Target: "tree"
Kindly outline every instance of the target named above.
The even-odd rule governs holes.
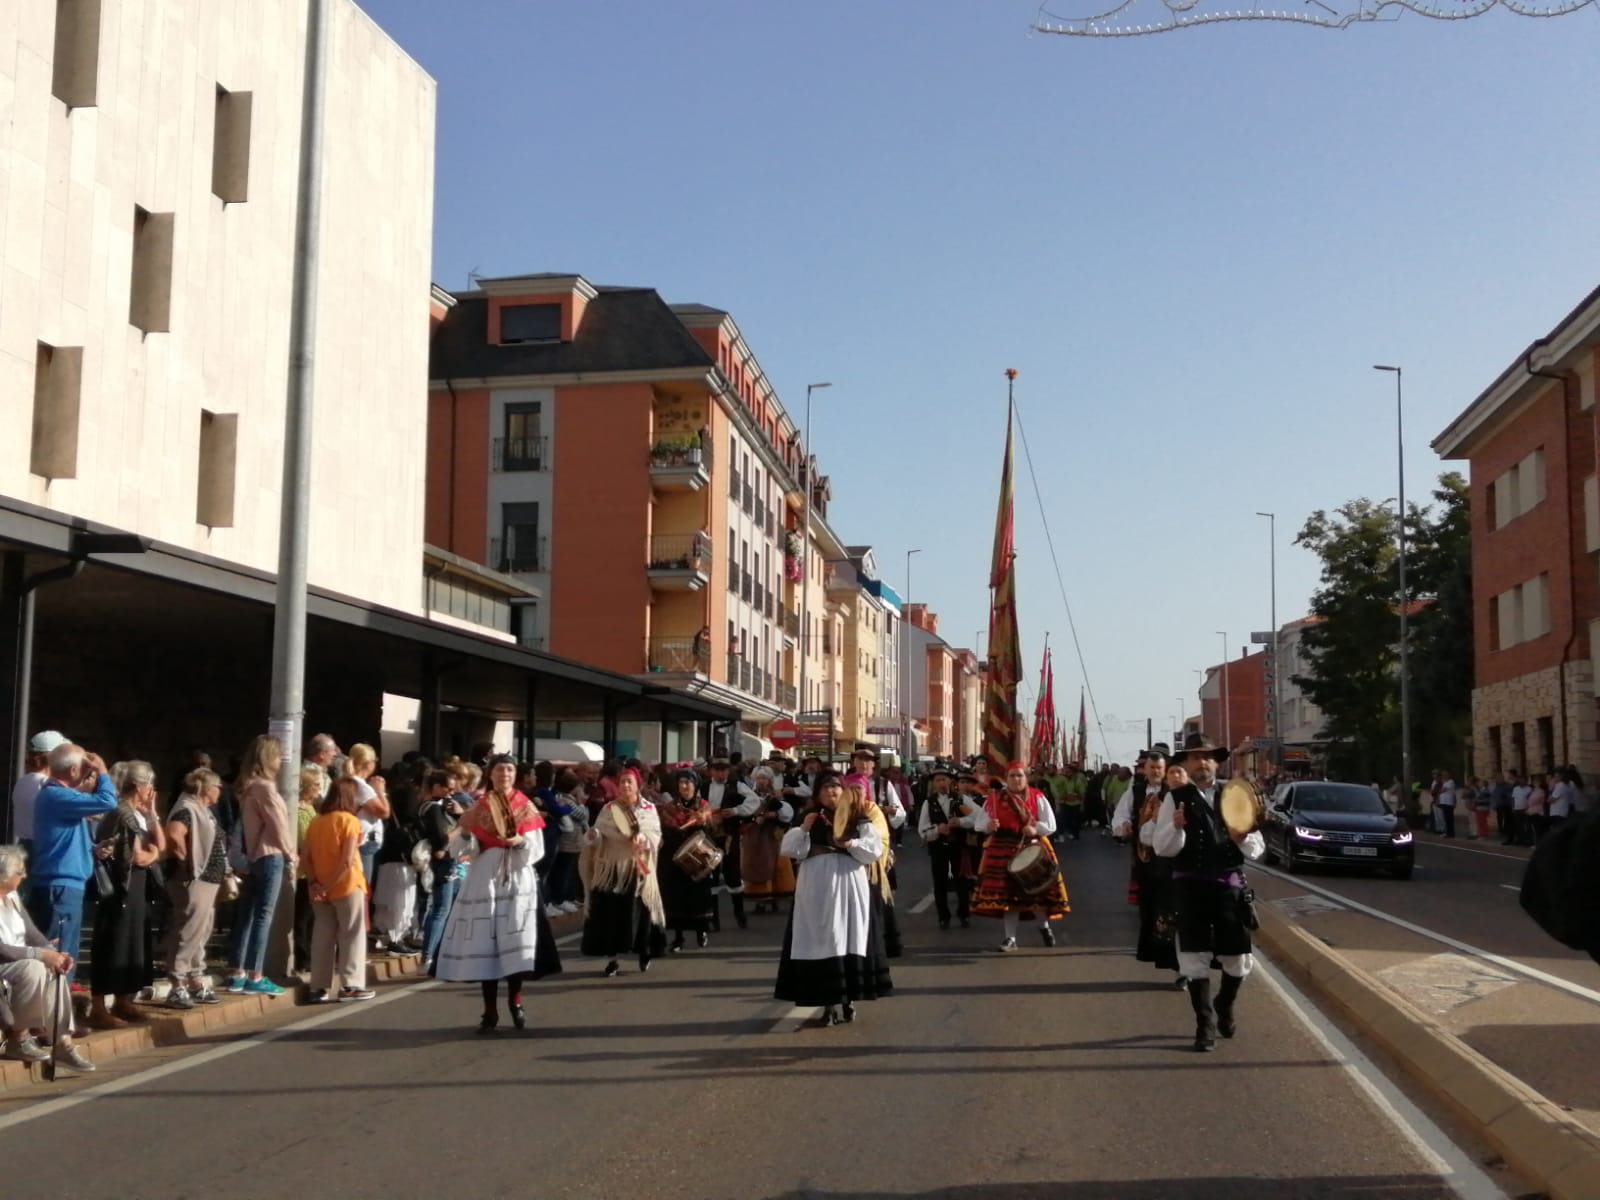
[[[1352,779],[1382,782],[1398,774],[1400,762],[1397,519],[1391,508],[1364,498],[1353,500],[1331,513],[1320,509],[1309,517],[1295,541],[1318,555],[1323,564],[1321,585],[1312,597],[1311,612],[1318,620],[1307,628],[1301,641],[1311,670],[1294,680],[1324,713],[1330,772]],[[1470,514],[1467,483],[1459,473],[1442,475],[1427,510],[1411,505],[1406,515],[1413,769],[1418,778],[1431,766],[1454,766],[1469,731],[1473,664],[1471,595]]]

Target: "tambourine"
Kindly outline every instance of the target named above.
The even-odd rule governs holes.
[[[1218,803],[1218,811],[1224,823],[1231,832],[1240,835],[1246,835],[1256,830],[1264,816],[1264,805],[1257,791],[1242,779],[1228,779],[1222,786]]]

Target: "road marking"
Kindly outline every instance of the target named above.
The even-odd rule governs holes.
[[[1520,892],[1522,890],[1520,886],[1516,885],[1501,884],[1499,887],[1516,892]]]
[[[1461,1200],[1504,1200],[1506,1193],[1487,1173],[1368,1059],[1352,1041],[1318,1013],[1297,986],[1275,968],[1269,973],[1261,968],[1258,953],[1256,973],[1300,1021],[1306,1030],[1388,1123],[1399,1130],[1424,1162],[1439,1174]]]
[[[769,1022],[768,1033],[793,1033],[821,1016],[822,1010],[820,1006],[801,1006],[791,1005],[786,1002],[778,1002],[763,1009],[760,1015],[761,1020]]]
[[[910,915],[917,915],[927,911],[934,904],[935,895],[931,892],[912,906],[908,911]]]
[[[268,1030],[258,1031],[239,1040],[210,1048],[180,1059],[86,1088],[73,1094],[42,1102],[17,1112],[0,1116],[0,1132],[43,1117],[56,1115],[99,1098],[124,1092],[187,1070],[216,1061],[297,1033],[321,1027],[360,1011],[366,1011],[437,986],[436,980],[428,979],[398,989],[365,1003],[335,1005],[302,1020]]]
[[[1549,973],[1426,928],[1307,881],[1303,877],[1287,875],[1277,869],[1257,864],[1256,868],[1293,885],[1341,902],[1349,909],[1360,912],[1499,966],[1586,1000],[1600,1003],[1600,992],[1576,984]]]
[[[1498,852],[1453,844],[1447,841],[1427,841],[1414,843],[1418,845],[1424,845],[1493,857],[1516,862],[1526,863],[1528,860],[1526,856],[1509,855]]]

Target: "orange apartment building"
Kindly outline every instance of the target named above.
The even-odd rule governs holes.
[[[1507,769],[1542,772],[1570,762],[1588,776],[1600,769],[1600,735],[1595,662],[1600,646],[1600,496],[1597,483],[1596,375],[1600,370],[1600,292],[1598,288],[1546,335],[1531,343],[1431,444],[1441,458],[1470,463],[1475,680],[1471,706],[1473,771],[1488,776]]]
[[[971,650],[952,646],[938,634],[938,616],[926,604],[918,603],[903,606],[909,650],[902,674],[904,694],[922,756],[963,759],[981,751],[982,694],[979,661]]]
[[[756,735],[775,718],[801,708],[834,707],[826,692],[841,639],[824,638],[824,564],[844,551],[827,527],[828,481],[804,460],[801,436],[727,312],[700,304],[670,305],[651,288],[595,286],[578,274],[538,274],[481,280],[475,292],[436,295],[441,316],[434,329],[430,375],[426,526],[430,543],[528,583],[542,598],[524,614],[524,641],[557,654],[737,707],[745,734]],[[807,704],[799,696],[801,586],[809,576],[811,591]],[[708,750],[674,740],[656,747],[640,725],[636,753],[672,759]],[[814,478],[812,536],[803,537],[804,478]],[[625,747],[631,731],[625,716],[620,733]]]

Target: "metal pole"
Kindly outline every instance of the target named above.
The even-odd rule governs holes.
[[[1270,733],[1273,740],[1273,763],[1281,772],[1282,762],[1282,744],[1280,692],[1279,629],[1276,614],[1275,513],[1259,512],[1255,515],[1269,518],[1270,617],[1272,634],[1272,675],[1271,679],[1272,719],[1270,726]]]
[[[1406,508],[1405,491],[1403,424],[1403,372],[1400,366],[1377,365],[1374,369],[1393,373],[1396,381],[1396,429],[1397,443],[1399,620],[1400,642],[1399,662],[1400,680],[1401,763],[1401,787],[1402,803],[1409,805],[1412,774],[1409,670]]]
[[[810,708],[807,691],[810,636],[809,623],[809,607],[811,544],[810,526],[814,485],[812,453],[810,435],[812,394],[816,390],[833,386],[828,382],[807,384],[803,454],[804,494],[802,541],[802,596],[800,640],[801,660],[799,681],[800,685],[797,708],[804,711]]]
[[[304,700],[313,400],[320,234],[323,110],[327,61],[328,0],[308,0],[290,322],[289,363],[285,418],[278,572],[274,630],[269,730],[280,739],[283,752],[279,786],[285,805],[292,805],[298,792]],[[269,973],[282,976],[288,970],[288,938],[273,936],[269,946]],[[286,928],[291,924],[294,888],[282,888],[278,926]]]
[[[1226,631],[1217,631],[1222,642],[1221,691],[1224,728],[1224,743],[1231,755],[1231,717],[1228,680],[1229,666],[1228,656],[1229,652]]]
[[[904,688],[901,703],[903,718],[903,766],[909,766],[914,757],[912,713],[909,707],[909,686]],[[906,551],[906,589],[905,605],[908,609],[911,603],[912,579],[912,556],[922,551],[918,548]],[[902,620],[903,669],[909,673],[909,629],[906,622]]]

